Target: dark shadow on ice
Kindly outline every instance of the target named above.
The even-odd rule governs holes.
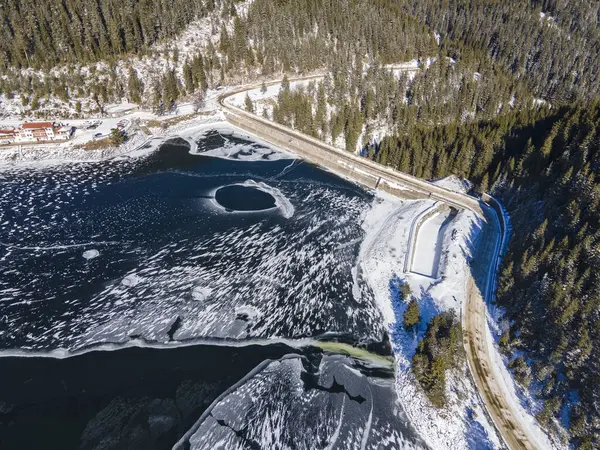
[[[338,383],[335,377],[333,377],[332,385],[328,387],[323,385],[319,384],[319,374],[310,374],[307,372],[301,372],[301,378],[304,383],[304,387],[306,391],[315,389],[321,391],[331,393],[342,393],[346,394],[349,399],[358,403],[361,404],[366,401],[366,398],[360,395],[353,395],[348,392],[343,384]]]
[[[174,334],[180,329],[182,324],[182,320],[180,316],[177,316],[175,320],[167,333],[170,342],[174,341]]]
[[[113,351],[96,351],[65,359],[42,357],[17,358],[9,357],[2,358],[2,382],[0,386],[0,446],[3,450],[40,449],[62,449],[125,448],[130,450],[169,449],[183,435],[218,396],[241,379],[265,359],[277,359],[300,351],[281,344],[266,346],[229,347],[201,345],[166,349],[130,348]]]

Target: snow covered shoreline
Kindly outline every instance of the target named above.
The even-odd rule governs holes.
[[[416,218],[433,205],[431,200],[405,201],[377,191],[371,211],[366,215],[363,225],[366,235],[361,250],[358,265],[365,275],[375,297],[391,336],[396,366],[396,391],[400,403],[418,432],[431,448],[467,449],[472,448],[502,448],[501,441],[485,412],[484,406],[473,383],[468,375],[466,363],[460,373],[449,373],[447,394],[449,400],[447,409],[438,409],[433,406],[420,387],[412,371],[411,360],[431,318],[441,311],[455,309],[458,313],[465,299],[466,292],[465,285],[468,274],[468,258],[473,229],[477,229],[477,218],[473,212],[461,211],[443,232],[442,249],[446,263],[440,263],[440,271],[446,274],[436,280],[416,274],[404,272],[412,224]],[[405,331],[402,325],[402,319],[405,303],[397,297],[397,287],[404,282],[408,283],[421,308],[421,321],[414,333]]]
[[[86,162],[95,162],[124,157],[138,157],[146,155],[154,151],[170,139],[182,138],[190,143],[190,152],[195,153],[195,140],[202,136],[204,132],[213,129],[246,137],[243,133],[239,132],[226,122],[220,114],[216,114],[183,121],[166,129],[156,128],[152,129],[152,134],[146,135],[140,132],[135,134],[120,147],[111,147],[99,150],[86,150],[70,145],[50,145],[32,146],[23,148],[13,147],[0,150],[0,170],[23,167],[33,165],[38,166]]]
[[[65,359],[82,355],[92,352],[105,352],[116,351],[129,348],[144,348],[157,349],[178,348],[205,345],[205,346],[241,347],[254,346],[266,346],[278,344],[283,344],[293,348],[302,348],[317,344],[319,341],[310,338],[294,339],[276,338],[278,339],[254,339],[246,341],[240,340],[216,339],[195,339],[187,341],[182,341],[165,343],[157,342],[150,342],[139,339],[132,339],[124,343],[106,343],[83,349],[71,351],[64,348],[58,348],[50,351],[24,350],[4,350],[0,351],[0,359],[9,357],[30,358],[42,358]]]

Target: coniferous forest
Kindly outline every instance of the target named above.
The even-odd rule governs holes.
[[[125,1],[105,0],[77,0],[73,1],[51,0],[41,2],[34,0],[4,1],[0,12],[0,67],[23,67],[50,68],[59,63],[85,63],[127,53],[142,51],[158,40],[173,36],[192,20],[210,10],[213,3],[199,0],[129,0]]]
[[[549,430],[560,420],[568,429],[571,445],[583,449],[600,448],[600,259],[600,3],[587,0],[442,0],[256,0],[238,13],[239,1],[201,0],[47,0],[2,1],[0,12],[0,100],[18,99],[32,111],[49,98],[75,103],[91,98],[100,106],[124,96],[158,112],[170,110],[180,98],[200,95],[222,84],[322,71],[328,76],[303,88],[284,87],[269,109],[254,111],[331,143],[340,142],[350,151],[360,150],[369,158],[422,178],[433,179],[453,174],[473,181],[477,192],[487,191],[500,198],[512,217],[513,232],[501,270],[497,301],[506,311],[505,333],[499,341],[519,382],[534,389],[544,405],[537,418]],[[166,64],[147,74],[136,68],[136,59],[155,54],[154,44],[168,42],[193,21],[209,18],[216,39],[188,54],[180,54],[174,49],[163,50]],[[393,74],[385,65],[416,59],[420,66],[414,75]],[[429,335],[431,343],[456,325],[448,316],[431,325]],[[417,361],[421,375],[428,368],[428,344],[422,344]]]

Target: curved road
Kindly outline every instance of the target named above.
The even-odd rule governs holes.
[[[378,186],[382,180],[405,187],[422,197],[441,201],[458,208],[473,211],[485,224],[479,237],[477,256],[471,263],[471,276],[468,280],[466,304],[462,310],[463,338],[469,366],[480,395],[492,420],[507,446],[514,450],[520,449],[533,450],[539,448],[534,444],[535,438],[529,435],[528,430],[518,419],[520,414],[505,397],[500,381],[494,375],[491,352],[492,346],[490,334],[487,329],[485,300],[491,300],[494,289],[503,231],[497,215],[493,208],[476,198],[452,191],[328,145],[316,139],[262,118],[229,104],[226,100],[230,97],[261,86],[255,84],[222,95],[218,100],[228,120],[241,129],[277,146],[282,147],[329,169],[343,173],[372,188]],[[321,78],[322,74],[289,80],[298,81]],[[279,80],[266,85],[280,84]]]

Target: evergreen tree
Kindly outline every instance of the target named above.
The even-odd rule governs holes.
[[[136,71],[131,67],[129,71],[128,82],[128,90],[131,101],[135,103],[141,103],[141,98],[143,91],[143,86],[141,81],[138,76]]]
[[[185,85],[186,92],[189,93],[193,93],[197,85],[195,82],[193,73],[191,68],[187,60],[186,60],[183,66],[183,77]]]
[[[418,324],[420,320],[420,310],[417,301],[412,297],[404,313],[403,318],[403,324],[406,330],[413,330],[414,326]]]
[[[111,143],[115,146],[119,146],[125,141],[125,137],[122,131],[116,128],[112,128],[114,129],[111,129],[110,138]]]
[[[245,107],[248,112],[253,113],[254,113],[254,105],[248,94],[246,94],[245,99]]]

